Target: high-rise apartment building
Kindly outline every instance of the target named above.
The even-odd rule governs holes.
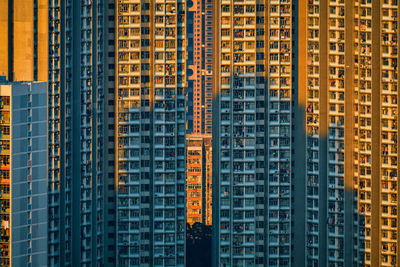
[[[216,62],[214,72],[217,78],[214,94],[213,133],[214,153],[213,222],[214,266],[343,266],[399,266],[398,235],[398,150],[398,118],[399,2],[386,0],[378,1],[311,0],[295,1],[231,1],[221,0],[215,3],[216,21]]]
[[[47,266],[48,216],[47,202],[48,198],[47,187],[47,84],[43,82],[9,82],[1,81],[0,86],[0,266]]]
[[[116,223],[114,208],[110,208],[115,197],[114,180],[114,159],[108,154],[113,154],[113,121],[114,113],[107,108],[113,100],[114,65],[110,63],[114,58],[113,44],[114,22],[114,1],[100,0],[68,1],[48,0],[49,34],[48,63],[49,143],[49,256],[48,265],[53,266],[87,266],[111,264],[115,262],[114,247],[115,234],[113,232]]]
[[[185,266],[185,230],[186,226],[185,201],[185,129],[186,49],[186,1],[174,0],[148,1],[119,1],[116,10],[116,96],[115,120],[117,132],[115,149],[116,153],[117,219],[117,266]]]
[[[298,92],[298,106],[304,109],[305,139],[297,138],[300,134],[301,124],[294,125],[298,129],[295,139],[305,143],[300,147],[296,145],[296,157],[295,180],[304,170],[306,188],[295,185],[295,190],[304,191],[306,198],[304,215],[296,214],[298,206],[293,210],[297,221],[301,217],[305,218],[305,246],[299,248],[308,266],[318,265],[335,266],[399,266],[398,235],[398,145],[398,100],[399,88],[398,71],[399,31],[398,24],[400,7],[398,1],[338,1],[308,1],[299,7]],[[301,234],[301,229],[294,226],[295,236]],[[296,193],[295,204],[302,197]]]
[[[267,53],[266,48],[270,46],[266,41],[267,26],[266,13],[268,9],[264,1],[240,1],[222,0],[216,2],[214,11],[216,24],[215,35],[215,81],[213,111],[213,260],[213,266],[262,266],[266,263],[264,245],[266,245],[266,226],[269,222],[265,190],[267,186],[268,168],[267,162],[268,154],[265,145],[267,141],[268,118],[266,114],[268,108],[266,75],[267,71]],[[286,206],[290,205],[290,186],[283,183],[281,188],[276,188],[273,196],[287,197],[287,202],[271,212],[274,220],[281,218],[282,227],[290,227],[290,210]],[[290,80],[280,88],[281,79],[277,78],[276,97],[282,96],[281,103],[290,102]],[[282,250],[290,249],[290,233],[288,228],[287,232],[273,241],[278,242]],[[281,111],[290,118],[287,110],[279,109],[279,98],[273,101],[278,104],[276,117]],[[275,28],[276,33],[284,35],[291,29]],[[283,167],[277,157],[273,171]],[[276,66],[276,72],[282,71],[280,66]],[[282,53],[277,49],[278,60]],[[286,45],[291,46],[290,36]],[[282,164],[289,164],[286,159]],[[290,19],[290,13],[286,16]]]
[[[115,70],[114,63],[114,36],[115,26],[114,1],[106,0],[64,1],[48,0],[15,0],[1,2],[0,29],[0,75],[6,76],[9,81],[48,81],[48,121],[49,168],[48,179],[49,200],[48,229],[48,266],[61,266],[103,264],[115,262],[115,201],[114,142],[114,111],[109,108],[113,107]]]
[[[189,145],[187,152],[191,154],[191,149],[201,149],[201,154],[199,164],[195,169],[199,168],[199,172],[193,172],[193,164],[190,162],[199,156],[188,156],[187,164],[186,168],[188,176],[186,181],[187,185],[187,194],[186,202],[188,223],[201,222],[207,225],[211,225],[211,219],[212,191],[211,187],[212,159],[211,139],[212,127],[212,92],[214,76],[213,75],[213,43],[213,4],[211,0],[196,0],[190,2],[187,13],[187,24],[191,26],[187,28],[188,58],[187,62],[188,78],[187,101],[187,132],[191,134],[187,141],[193,144]],[[201,195],[191,197],[189,196],[199,194]],[[196,188],[188,188],[196,185]]]
[[[187,67],[188,71],[187,108],[187,129],[189,133],[204,134],[212,134],[212,89],[214,76],[212,72],[213,56],[213,4],[211,0],[193,0],[188,8],[187,20],[187,24],[192,26],[187,27],[187,50],[188,54]]]
[[[186,141],[187,152],[186,175],[186,215],[187,221],[191,226],[196,222],[205,224],[206,225],[211,225],[212,219],[212,187],[212,156],[211,135],[199,135],[193,134],[187,136]]]

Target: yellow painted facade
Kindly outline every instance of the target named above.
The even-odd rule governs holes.
[[[9,59],[8,50],[8,40],[9,36],[8,31],[8,1],[0,1],[0,76],[7,76],[8,74],[8,57]]]
[[[48,73],[48,0],[38,0],[38,6],[35,8],[33,0],[14,0],[12,8],[8,6],[8,1],[1,1],[0,6],[0,76],[6,76],[7,80],[14,81],[47,81]],[[8,31],[12,29],[12,34]]]

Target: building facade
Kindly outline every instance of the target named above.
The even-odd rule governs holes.
[[[133,0],[118,2],[116,9],[116,82],[115,119],[117,132],[115,149],[116,154],[117,226],[117,266],[185,266],[185,228],[186,224],[185,203],[185,129],[186,50],[186,1],[174,0],[152,1],[145,2]]]
[[[0,203],[1,207],[0,214],[0,266],[47,266],[48,217],[47,208],[48,195],[47,189],[47,85],[44,81],[39,83],[25,82],[0,82],[0,89]]]
[[[87,266],[111,264],[115,262],[114,245],[115,236],[112,232],[115,225],[115,213],[108,203],[113,203],[115,195],[114,182],[114,159],[108,155],[113,152],[113,121],[114,113],[107,107],[113,99],[114,66],[109,64],[114,58],[112,35],[108,32],[114,32],[114,18],[110,16],[109,10],[114,8],[114,1],[98,0],[72,1],[57,1],[49,0],[48,5],[48,27],[49,31],[48,56],[49,149],[49,256],[48,265],[53,266]]]
[[[188,75],[187,104],[187,129],[188,133],[205,134],[212,134],[212,89],[214,76],[212,72],[213,56],[213,5],[211,0],[195,0],[190,2],[187,11],[187,24],[192,26],[187,28],[187,50],[188,54],[187,65]]]
[[[398,90],[399,86],[398,73],[399,3],[395,1],[309,1],[299,9],[299,41],[298,82],[299,106],[303,105],[305,112],[304,156],[295,157],[306,159],[298,164],[305,166],[306,187],[304,191],[307,197],[305,212],[305,251],[300,252],[305,255],[306,265],[349,266],[399,266],[398,235],[398,203],[397,199],[398,155]],[[300,177],[299,168],[295,168],[295,178]],[[305,13],[307,20],[301,20]]]
[[[203,179],[202,160],[204,151],[203,150],[203,142],[201,138],[195,137],[187,136],[186,141],[187,152],[186,179],[186,218],[187,222],[191,227],[195,222],[202,223],[202,216],[204,212],[202,208],[204,204],[202,194],[203,183]]]
[[[212,219],[212,163],[211,159],[212,155],[211,135],[200,135],[193,134],[187,136],[186,141],[187,150],[186,177],[186,213],[187,223],[191,226],[196,222],[205,224],[206,225],[211,225]]]
[[[48,81],[48,106],[49,110],[48,143],[49,147],[48,162],[49,167],[48,182],[49,197],[48,232],[48,266],[63,266],[115,263],[115,215],[114,124],[114,89],[115,71],[114,60],[115,2],[110,0],[65,1],[41,0],[14,0],[1,2],[0,30],[0,53],[0,75],[11,81]]]
[[[267,30],[267,24],[266,13],[268,9],[264,1],[239,1],[223,0],[215,2],[214,10],[216,19],[215,32],[215,53],[216,58],[214,71],[215,79],[213,111],[213,247],[213,266],[261,266],[268,265],[265,255],[267,217],[266,196],[268,165],[266,164],[268,155],[265,145],[267,141],[267,105],[266,101],[267,57],[265,34]],[[290,246],[289,239],[282,236],[282,246]],[[284,217],[282,221],[290,223],[290,217]],[[280,213],[290,215],[290,211],[286,209]],[[290,194],[287,189],[283,196]],[[282,32],[278,27],[277,32]],[[277,214],[277,210],[271,211]]]
[[[212,92],[214,76],[213,75],[213,33],[213,4],[211,0],[196,0],[188,3],[187,16],[187,24],[192,26],[187,27],[187,51],[188,55],[187,62],[188,79],[187,100],[187,131],[190,135],[186,142],[192,143],[186,153],[191,153],[191,146],[194,150],[201,149],[201,156],[188,156],[186,169],[187,173],[187,197],[186,202],[188,223],[192,225],[195,222],[200,222],[211,226],[212,207],[212,191],[211,187],[212,159],[211,139],[212,127]],[[198,157],[200,166],[195,166],[200,172],[189,174],[194,170],[191,161]],[[196,185],[197,189],[189,188]],[[194,194],[200,194],[197,196],[190,197]]]
[[[217,61],[214,67],[216,82],[214,93],[213,130],[213,203],[213,266],[362,266],[399,266],[397,181],[398,169],[398,65],[399,3],[395,1],[321,1],[249,1],[235,2],[222,0],[215,3],[214,9],[217,17],[216,36]]]

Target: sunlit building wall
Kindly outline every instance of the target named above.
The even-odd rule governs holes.
[[[331,266],[399,266],[397,243],[398,238],[398,186],[397,182],[398,168],[398,102],[398,21],[399,3],[395,1],[315,1],[307,1],[305,9],[301,8],[306,14],[305,20],[299,15],[299,29],[299,39],[305,36],[305,46],[299,40],[299,77],[306,74],[306,79],[299,83],[299,94],[303,94],[305,113],[306,132],[305,169],[307,184],[305,191],[307,197],[306,210],[306,262],[309,267],[317,264]]]
[[[187,66],[189,75],[188,80],[187,100],[188,102],[187,125],[189,133],[208,134],[212,134],[212,89],[214,76],[212,72],[213,56],[213,26],[214,22],[212,13],[213,5],[211,0],[196,0],[188,2],[187,24],[192,26],[187,28],[187,49],[188,53]]]
[[[291,183],[293,175],[292,158],[293,144],[292,140],[293,110],[293,102],[294,83],[292,67],[294,63],[293,54],[293,7],[290,1],[267,1],[265,22],[267,26],[265,47],[267,64],[265,70],[267,74],[267,87],[265,107],[267,110],[266,145],[268,153],[268,161],[265,192],[267,196],[265,200],[267,217],[266,228],[266,265],[271,266],[290,266],[292,251],[292,237],[290,233],[294,231],[292,227],[292,190]]]
[[[185,266],[185,230],[186,226],[185,199],[186,166],[185,131],[186,48],[186,1],[170,0],[142,2],[138,0],[118,2],[116,9],[116,98],[115,120],[117,132],[116,139],[116,183],[117,197],[116,201],[117,223],[117,266]]]
[[[214,94],[213,133],[214,143],[213,216],[214,266],[250,266],[254,265],[283,266],[393,266],[399,265],[398,236],[398,141],[398,21],[399,1],[290,1],[234,2],[221,0],[215,4],[217,22],[216,53],[218,57],[214,69],[217,79]],[[251,63],[256,67],[255,79],[263,83],[256,82],[256,112],[251,109]],[[255,144],[248,133],[252,112],[255,113]],[[255,170],[247,160],[252,155],[252,149],[255,153]],[[257,169],[258,159],[265,161],[265,170]],[[251,16],[257,13],[255,26],[251,24]],[[256,60],[266,59],[259,64],[251,60],[254,53]],[[250,50],[253,40],[256,40],[256,50]],[[261,214],[263,223],[258,223],[257,214]],[[256,214],[247,211],[252,207]],[[254,173],[254,188],[251,180]],[[262,84],[267,91],[261,91]],[[256,29],[255,37],[251,29]],[[258,111],[266,115],[257,115]]]
[[[212,92],[214,76],[213,75],[213,46],[214,42],[213,37],[213,28],[214,24],[213,15],[213,4],[211,0],[197,0],[188,2],[187,24],[193,26],[187,28],[188,54],[187,66],[189,77],[188,76],[187,104],[187,132],[192,134],[191,137],[195,138],[195,136],[203,141],[203,154],[200,167],[202,171],[203,177],[201,181],[202,202],[199,208],[203,211],[202,216],[198,215],[202,223],[211,225],[211,206],[212,198],[211,179],[212,159],[211,140],[212,126]],[[187,160],[187,172],[192,168],[191,164]],[[188,208],[187,218],[191,217],[191,212]],[[191,205],[187,198],[187,208]],[[188,185],[191,178],[187,177]]]
[[[211,162],[212,156],[211,135],[199,135],[193,134],[187,136],[186,141],[187,150],[186,177],[186,212],[187,222],[192,226],[195,222],[211,225],[212,219],[212,160]]]
[[[203,186],[204,205],[203,210],[203,220],[207,226],[212,226],[212,140],[211,135],[207,135],[203,138],[205,154],[203,160],[203,168],[205,176],[204,175]]]
[[[352,171],[357,178],[354,182],[354,188],[358,190],[358,208],[360,231],[362,237],[358,244],[364,250],[358,261],[365,266],[400,266],[399,243],[399,204],[398,200],[399,150],[398,138],[399,134],[399,105],[398,101],[399,93],[398,65],[399,61],[399,1],[381,1],[362,1],[354,3],[352,13],[354,17],[354,46],[353,55],[354,68],[353,72],[354,78],[354,108],[355,112],[353,120],[356,130],[354,134],[354,166]]]
[[[353,213],[352,206],[353,195],[345,193],[345,149],[345,116],[348,115],[344,100],[350,97],[345,95],[345,30],[345,6],[344,1],[338,1],[326,3],[321,1],[307,2],[307,30],[306,40],[307,44],[306,67],[306,120],[306,166],[305,170],[307,182],[306,193],[307,198],[306,211],[307,226],[306,224],[306,260],[309,267],[318,264],[325,264],[339,266],[344,266],[345,258],[345,236],[353,232],[352,227],[345,227],[345,223],[353,223],[352,218],[345,215],[345,211]]]
[[[262,266],[269,265],[266,256],[268,215],[278,221],[281,215],[283,227],[290,227],[290,186],[284,185],[272,187],[271,201],[274,208],[270,216],[267,207],[269,200],[266,193],[268,178],[268,155],[266,147],[268,123],[266,111],[268,106],[267,89],[267,49],[269,45],[266,40],[267,26],[272,27],[267,21],[266,14],[270,9],[265,1],[240,1],[223,0],[215,2],[214,10],[215,18],[215,66],[214,70],[215,84],[213,96],[213,250],[213,266]],[[290,246],[290,229],[280,230],[278,222],[274,222],[276,235],[270,242],[272,248],[278,247],[282,237],[282,262],[289,260]],[[290,79],[281,91],[276,83],[276,117],[281,112],[288,116],[287,110],[279,110],[279,96],[284,101],[290,101]],[[274,25],[277,39],[284,35],[288,41],[291,35],[290,29],[280,30],[279,25]],[[277,81],[280,82],[279,71],[279,58],[284,56],[277,47],[276,55],[277,73]],[[274,160],[272,172],[279,169],[280,159]],[[290,19],[290,4],[281,4],[287,8],[285,16]],[[289,137],[281,149],[290,149]],[[280,196],[289,202],[284,204],[276,201]],[[278,1],[274,13],[279,12],[281,7]],[[281,159],[286,166],[291,163]],[[279,125],[279,116],[274,124]],[[290,54],[286,64],[290,65]],[[289,122],[281,122],[286,126]],[[287,42],[290,49],[291,42]]]
[[[47,0],[14,0],[12,1],[1,1],[0,6],[0,76],[5,76],[8,81],[47,81],[48,71],[48,63],[47,59],[48,47],[48,18],[47,9],[48,5]]]
[[[195,222],[202,223],[202,215],[203,211],[202,206],[204,205],[202,196],[203,178],[202,162],[204,150],[203,149],[203,141],[201,137],[193,137],[188,135],[186,140],[187,154],[187,162],[186,169],[187,173],[186,182],[186,205],[187,223],[192,226]]]

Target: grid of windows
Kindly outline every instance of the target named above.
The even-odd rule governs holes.
[[[344,203],[345,198],[344,183],[344,131],[345,121],[344,99],[345,63],[345,46],[344,42],[345,30],[345,0],[329,1],[328,8],[328,87],[327,92],[328,96],[326,109],[328,110],[328,128],[327,173],[328,183],[327,195],[328,239],[328,266],[344,266]]]
[[[116,169],[117,197],[117,266],[127,266],[145,265],[152,266],[183,266],[185,262],[185,176],[185,89],[186,85],[185,46],[185,1],[166,0],[145,3],[138,0],[128,2],[119,2],[117,9],[117,70],[116,121],[118,130],[116,143],[117,163]]]
[[[308,266],[313,266],[318,265],[318,239],[319,229],[318,220],[319,214],[318,209],[319,203],[318,198],[319,176],[319,155],[318,151],[319,127],[319,88],[320,84],[319,73],[319,51],[320,43],[319,38],[320,34],[319,27],[320,16],[319,5],[319,1],[309,1],[307,8],[307,17],[308,21],[307,26],[307,74],[306,107],[307,105],[306,128],[307,137],[306,146],[306,162],[307,166],[306,170],[307,184],[307,229],[306,243],[307,249],[307,258]]]
[[[103,133],[104,117],[103,108],[104,104],[103,65],[103,18],[104,0],[85,0],[77,2],[69,0],[61,2],[50,0],[49,5],[49,73],[48,82],[49,94],[48,98],[49,108],[49,240],[49,265],[55,265],[59,264],[68,266],[74,264],[89,265],[95,259],[100,265],[103,261],[103,204],[103,165]]]
[[[222,266],[261,266],[265,265],[264,252],[264,236],[265,220],[264,191],[265,139],[264,122],[265,110],[264,99],[265,87],[264,80],[266,70],[264,57],[265,51],[264,33],[266,30],[264,20],[264,1],[239,1],[223,0],[218,3],[219,15],[219,61],[217,65],[220,73],[217,109],[218,113],[218,140],[214,140],[220,156],[219,160],[218,178],[213,181],[219,189],[216,202],[218,203],[217,220],[219,236],[218,257],[218,263]]]
[[[11,183],[10,166],[11,162],[10,158],[11,154],[10,146],[11,142],[10,128],[11,124],[10,117],[11,97],[5,95],[0,97],[0,139],[1,143],[0,150],[0,222],[1,220],[0,231],[1,235],[0,242],[0,266],[9,266],[11,261],[11,212],[11,195],[10,189]]]
[[[267,36],[269,42],[267,47],[269,63],[268,70],[268,102],[267,106],[269,115],[267,119],[268,123],[268,181],[267,185],[268,199],[268,219],[267,230],[269,234],[268,239],[268,266],[289,266],[291,253],[291,197],[292,193],[290,188],[292,175],[291,168],[291,130],[292,118],[291,111],[292,89],[292,8],[290,1],[270,1],[269,6]]]

